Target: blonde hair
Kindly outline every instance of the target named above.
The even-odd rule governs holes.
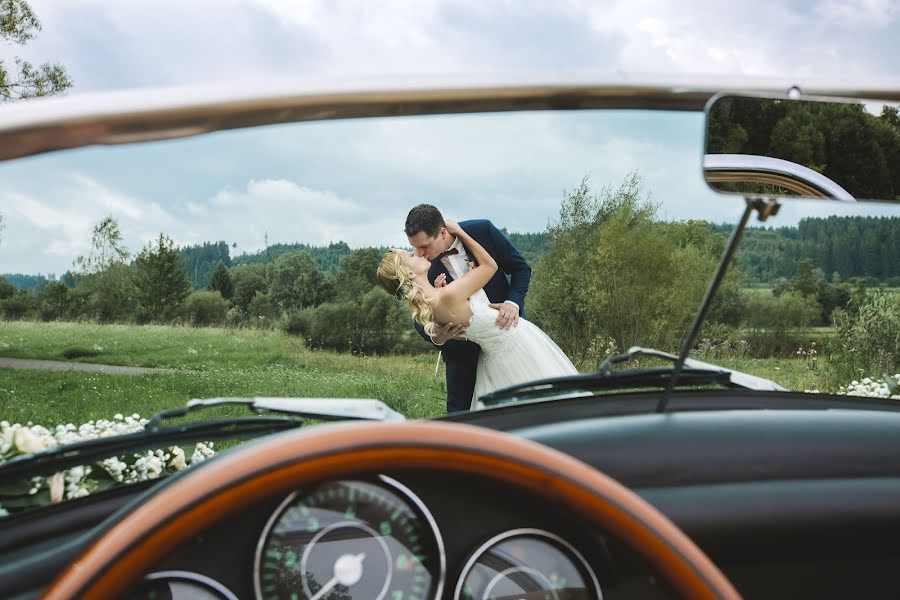
[[[430,336],[434,336],[437,328],[432,307],[428,302],[423,290],[412,282],[409,269],[403,264],[401,252],[395,250],[391,250],[386,253],[377,269],[377,277],[382,287],[390,294],[396,298],[407,301],[411,307],[414,318],[422,325],[426,333]]]

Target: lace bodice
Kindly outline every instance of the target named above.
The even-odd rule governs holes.
[[[504,331],[495,324],[499,311],[484,303],[470,301],[470,306],[473,314],[466,331],[467,340],[477,343],[482,348],[482,352],[501,352],[507,347],[512,336],[516,335],[518,327],[514,327]]]

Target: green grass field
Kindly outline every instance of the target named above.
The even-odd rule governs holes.
[[[46,426],[70,422],[77,424],[96,418],[108,418],[117,413],[147,416],[159,410],[180,406],[190,399],[220,397],[289,396],[376,398],[413,419],[444,414],[445,398],[442,369],[435,377],[435,355],[372,357],[307,350],[300,341],[277,331],[210,329],[164,326],[140,326],[18,322],[0,322],[0,357],[64,360],[63,352],[70,348],[100,348],[98,355],[78,359],[83,362],[133,366],[178,368],[178,373],[142,375],[112,375],[78,372],[61,372],[0,369],[0,419],[12,422],[32,422]]]
[[[380,357],[307,350],[300,340],[276,330],[239,330],[235,329],[21,322],[0,322],[0,357],[64,360],[67,349],[87,349],[97,355],[81,357],[78,361],[115,365],[175,368],[178,372],[143,375],[114,375],[80,372],[0,369],[0,419],[19,423],[31,422],[47,426],[134,413],[147,417],[162,409],[177,407],[194,398],[272,396],[377,398],[412,419],[444,414],[445,397],[443,368],[435,372],[435,354]],[[791,359],[698,358],[773,380],[792,390],[825,390],[826,359],[820,356],[816,370],[810,369],[805,361]],[[242,414],[238,408],[225,409],[226,414]]]

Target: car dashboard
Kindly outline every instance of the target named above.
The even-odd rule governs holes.
[[[152,590],[176,598],[196,597],[202,589],[205,597],[244,598],[315,598],[387,598],[495,598],[510,597],[575,599],[610,598],[674,598],[636,552],[568,517],[563,507],[548,507],[492,481],[460,476],[435,478],[426,471],[387,472],[374,479],[327,481],[255,507],[238,518],[211,528],[162,560],[134,594],[146,598]],[[297,579],[298,568],[307,578]]]
[[[895,545],[900,526],[900,413],[889,403],[778,393],[696,391],[676,394],[667,414],[651,410],[656,394],[623,394],[610,399],[585,398],[507,407],[443,418],[508,432],[571,455],[608,474],[646,500],[682,529],[724,572],[744,598],[890,598],[900,554]],[[377,474],[321,480],[286,493],[272,494],[224,520],[219,520],[166,554],[148,572],[130,597],[217,598],[418,598],[678,598],[641,553],[609,532],[587,525],[564,505],[552,505],[494,477],[385,466]],[[87,498],[0,524],[2,597],[34,597],[86,545],[102,518],[115,508],[127,512],[141,490],[137,488],[113,497]],[[298,581],[296,565],[313,576]],[[153,487],[143,491],[152,501]]]

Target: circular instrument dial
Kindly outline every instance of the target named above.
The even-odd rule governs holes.
[[[587,562],[573,546],[555,534],[536,529],[519,529],[506,532],[493,538],[480,547],[466,564],[456,589],[455,600],[603,600],[597,579]]]
[[[438,597],[443,583],[444,562],[443,547],[433,520],[424,505],[406,488],[392,479],[383,476],[378,483],[359,481],[328,482],[313,488],[296,492],[287,498],[269,520],[257,549],[255,569],[255,590],[258,599],[351,600],[430,600]]]

